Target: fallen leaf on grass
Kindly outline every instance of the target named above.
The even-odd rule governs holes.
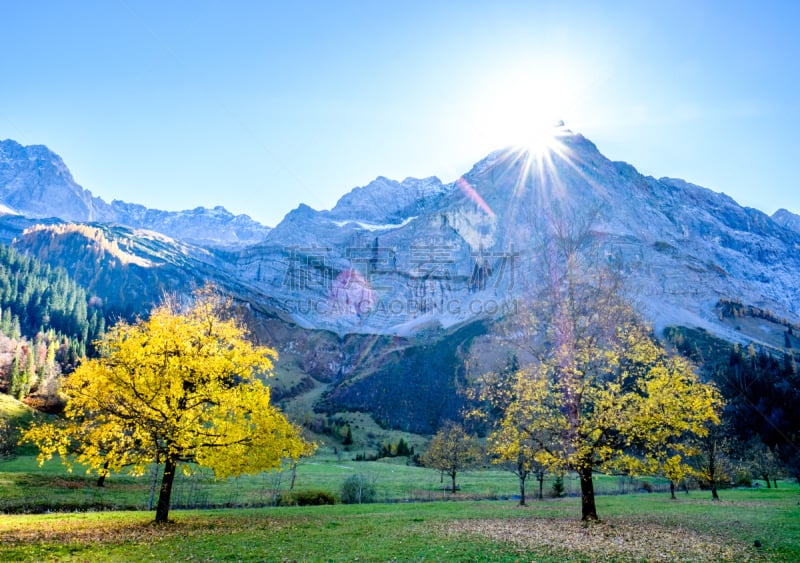
[[[109,544],[150,542],[175,536],[190,537],[221,532],[226,533],[249,532],[255,529],[268,529],[273,530],[285,527],[286,524],[276,520],[264,518],[244,518],[182,517],[177,522],[165,525],[157,525],[152,522],[152,514],[126,518],[110,518],[106,519],[74,517],[61,515],[52,519],[43,518],[34,526],[29,522],[16,525],[7,522],[0,526],[0,533],[5,544],[37,543],[41,544],[54,543],[64,544],[79,543]]]
[[[514,518],[510,519],[484,519],[462,520],[442,524],[441,531],[448,536],[461,535],[479,536],[502,543],[511,543],[531,551],[579,553],[596,561],[605,559],[617,561],[625,560],[661,562],[694,561],[698,562],[717,561],[756,561],[759,557],[743,545],[735,545],[730,539],[701,534],[693,530],[679,527],[667,527],[649,523],[630,523],[612,520],[588,524],[570,519],[540,519]]]

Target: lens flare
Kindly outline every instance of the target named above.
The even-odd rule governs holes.
[[[463,176],[456,181],[457,187],[471,200],[491,218],[495,218],[495,213],[474,188]]]

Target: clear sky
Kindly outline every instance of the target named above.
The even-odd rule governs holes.
[[[166,210],[221,205],[272,226],[301,202],[318,209],[331,208],[342,194],[381,175],[394,178],[438,176],[452,182],[490,151],[518,142],[532,122],[557,116],[593,141],[608,158],[630,162],[646,175],[678,177],[730,195],[741,203],[771,213],[781,207],[800,213],[800,187],[796,172],[800,155],[800,1],[517,1],[218,1],[0,1],[0,136],[26,144],[44,144],[63,157],[79,184],[108,201],[116,198]]]

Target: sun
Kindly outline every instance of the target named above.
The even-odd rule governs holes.
[[[555,120],[546,120],[528,123],[524,130],[522,130],[515,141],[512,139],[512,145],[529,153],[536,156],[542,156],[554,151],[561,152],[561,145],[558,138],[563,134],[565,129],[563,120],[557,119]]]
[[[565,132],[564,121],[570,119],[580,86],[562,67],[540,68],[516,70],[492,77],[492,82],[486,86],[481,97],[481,107],[478,118],[479,126],[484,139],[492,143],[495,148],[513,147],[526,150],[535,155],[543,155],[559,148],[559,138]]]
[[[564,123],[559,112],[559,100],[555,90],[537,89],[531,87],[504,94],[498,102],[499,106],[493,111],[496,121],[495,126],[498,136],[503,138],[502,143],[527,150],[534,154],[543,154],[556,147],[558,134],[563,130]]]

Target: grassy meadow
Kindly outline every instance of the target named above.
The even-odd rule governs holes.
[[[307,507],[272,507],[275,493],[289,489],[290,470],[217,482],[204,472],[177,480],[172,506],[217,507],[203,510],[174,508],[170,514],[174,523],[164,526],[152,525],[153,513],[146,511],[151,479],[112,474],[102,489],[95,486],[95,478],[78,473],[68,474],[56,460],[39,467],[30,455],[0,461],[0,503],[7,514],[0,516],[0,561],[226,561],[800,561],[800,488],[784,481],[779,488],[723,489],[721,502],[712,502],[708,492],[694,490],[671,501],[667,492],[599,495],[600,524],[582,525],[576,481],[568,477],[564,484],[571,497],[534,500],[535,481],[530,482],[528,507],[516,506],[517,481],[515,475],[495,468],[467,472],[459,476],[460,491],[454,495],[444,491],[437,471],[405,465],[403,459],[357,462],[327,450],[298,465],[295,490],[323,489],[335,494],[346,477],[358,471],[374,481],[380,503]],[[599,492],[639,491],[643,483],[600,476],[596,484]],[[545,495],[551,491],[552,479],[545,482]],[[28,514],[45,510],[60,512]]]
[[[450,478],[430,469],[406,464],[406,457],[386,458],[376,461],[354,461],[351,456],[356,452],[333,453],[333,449],[325,448],[312,458],[304,459],[298,464],[293,491],[322,490],[336,495],[344,481],[353,474],[360,474],[375,485],[376,501],[388,503],[447,500],[516,500],[519,493],[518,479],[514,474],[496,467],[465,471],[457,475],[458,491],[454,494],[449,491]],[[95,487],[97,477],[86,475],[77,464],[69,474],[57,458],[40,467],[33,455],[22,455],[0,461],[0,511],[8,513],[30,513],[50,511],[89,510],[144,510],[148,508],[152,482],[151,474],[136,478],[124,473],[111,475],[102,488]],[[179,472],[173,486],[172,506],[178,508],[242,508],[275,505],[277,496],[291,488],[292,472],[288,466],[282,472],[269,472],[216,481],[210,470],[195,468],[190,476]],[[657,491],[665,491],[668,483],[658,479],[632,479],[595,475],[595,489],[599,495],[637,492],[644,486]],[[563,482],[565,496],[571,496],[579,494],[578,476],[566,475]],[[527,480],[526,495],[531,500],[538,492],[538,484],[532,477]],[[548,475],[544,483],[543,494],[551,497],[554,478]]]
[[[776,490],[727,490],[721,502],[712,502],[705,493],[694,492],[673,502],[666,495],[638,494],[599,497],[598,505],[603,521],[586,526],[579,521],[579,499],[572,497],[531,502],[528,507],[519,507],[510,501],[449,501],[277,508],[173,511],[173,524],[159,526],[152,524],[152,512],[90,512],[62,514],[0,516],[0,560],[7,561],[520,561],[800,561],[800,495],[796,486]]]

